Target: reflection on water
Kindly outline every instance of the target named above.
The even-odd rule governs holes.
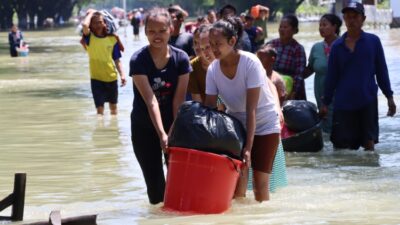
[[[287,153],[289,186],[272,194],[270,202],[260,204],[253,202],[250,191],[248,199],[234,201],[231,209],[222,215],[179,215],[163,212],[159,206],[150,206],[147,202],[146,191],[140,169],[134,157],[130,141],[130,124],[129,117],[132,100],[132,82],[128,80],[128,86],[120,89],[119,115],[115,118],[107,115],[100,119],[96,115],[90,89],[87,57],[79,43],[79,38],[72,28],[45,32],[26,32],[25,36],[31,47],[30,56],[22,58],[9,58],[6,47],[0,54],[0,200],[11,192],[14,172],[24,172],[28,173],[25,215],[26,221],[46,220],[51,210],[60,209],[64,217],[95,213],[99,213],[98,224],[317,224],[399,224],[400,198],[399,182],[400,178],[400,148],[399,116],[392,118],[386,117],[387,105],[384,96],[379,96],[380,141],[375,152],[353,151],[333,151],[331,144],[326,139],[324,150],[317,153]],[[384,45],[396,101],[399,105],[400,78],[396,75],[400,73],[400,38],[400,30],[376,30]],[[313,43],[320,40],[316,24],[302,24],[297,39],[305,46],[307,55]],[[122,60],[127,74],[131,54],[146,43],[143,35],[140,42],[132,42],[131,30],[127,29],[127,39],[122,29],[121,38],[126,47]],[[306,80],[308,98],[314,102],[312,78]],[[271,38],[277,37],[277,24],[272,24],[269,29]],[[6,33],[0,33],[0,45],[6,45]],[[8,215],[11,209],[6,209],[1,215]]]

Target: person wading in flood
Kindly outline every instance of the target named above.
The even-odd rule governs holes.
[[[346,7],[342,10],[344,20],[348,31],[336,41],[332,45],[329,57],[328,66],[328,73],[325,82],[325,87],[323,99],[323,105],[320,110],[321,116],[326,116],[328,111],[328,107],[334,96],[333,121],[331,139],[335,148],[341,149],[345,148],[356,149],[362,146],[367,150],[374,150],[375,143],[378,143],[379,132],[378,117],[378,100],[377,95],[379,86],[386,98],[389,109],[387,115],[394,116],[396,112],[396,107],[393,97],[393,92],[391,88],[387,66],[383,49],[380,39],[376,35],[362,31],[363,24],[366,18],[364,8],[361,3],[350,1]]]
[[[109,101],[109,104],[111,115],[117,115],[118,90],[118,74],[116,70],[119,72],[121,81],[121,86],[125,86],[126,82],[125,74],[124,74],[120,60],[123,47],[116,35],[111,35],[107,34],[107,27],[103,15],[99,12],[92,9],[89,9],[83,23],[83,39],[80,41],[87,51],[89,58],[91,82],[91,88],[97,113],[99,115],[104,115],[104,103]]]
[[[147,188],[148,197],[151,204],[156,204],[164,201],[165,180],[162,160],[163,150],[165,154],[168,146],[168,132],[178,111],[178,109],[185,99],[186,91],[189,79],[189,74],[192,70],[189,61],[188,55],[183,51],[168,44],[172,29],[172,20],[167,10],[159,8],[151,9],[145,19],[145,31],[149,44],[133,54],[130,63],[130,71],[129,75],[133,77],[134,93],[133,109],[131,115],[131,137],[135,155],[142,170]]]
[[[245,197],[247,188],[248,176],[248,170],[251,165],[253,169],[254,183],[253,189],[256,200],[260,202],[269,200],[269,179],[272,169],[274,159],[278,146],[280,138],[280,125],[279,114],[277,105],[278,101],[274,96],[270,86],[267,82],[266,73],[259,59],[254,54],[236,49],[243,32],[242,24],[239,18],[235,17],[230,17],[216,22],[211,29],[209,36],[210,44],[216,59],[209,65],[206,77],[206,94],[205,105],[216,108],[218,95],[222,98],[227,108],[227,113],[239,119],[247,131],[246,145],[243,150],[244,159],[247,165],[243,170],[243,174],[239,179],[235,193],[235,197]]]

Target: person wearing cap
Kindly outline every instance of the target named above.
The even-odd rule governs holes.
[[[323,105],[320,110],[321,116],[325,116],[328,108],[334,98],[333,126],[332,127],[331,140],[335,148],[340,149],[346,148],[353,149],[357,149],[361,146],[368,150],[374,150],[375,143],[378,143],[379,132],[378,117],[378,100],[377,95],[379,87],[387,99],[388,108],[389,108],[387,115],[392,117],[396,112],[396,106],[394,100],[389,78],[388,70],[382,45],[379,38],[373,34],[365,32],[361,29],[366,18],[364,8],[361,3],[350,1],[342,10],[344,21],[348,31],[333,43],[328,61],[328,73],[325,82],[325,87],[323,99]]]

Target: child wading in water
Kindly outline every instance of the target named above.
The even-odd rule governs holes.
[[[101,13],[91,9],[89,9],[83,23],[83,43],[89,57],[91,82],[91,88],[98,115],[104,115],[104,103],[108,101],[112,116],[117,114],[118,90],[118,74],[116,70],[117,69],[121,78],[121,86],[125,86],[126,82],[125,74],[124,74],[120,60],[123,47],[116,35],[110,34],[107,33],[107,26]]]
[[[192,70],[189,61],[188,55],[183,51],[168,44],[172,29],[172,22],[169,13],[165,9],[157,8],[153,8],[147,15],[145,21],[145,31],[149,44],[133,54],[130,63],[130,71],[129,75],[133,77],[134,93],[133,109],[131,115],[131,137],[135,154],[143,173],[147,188],[148,197],[151,204],[156,204],[162,202],[164,198],[165,180],[162,161],[163,150],[166,153],[168,137],[167,134],[177,114],[178,109],[185,99],[186,91],[189,79],[189,74]]]
[[[280,128],[279,114],[276,100],[270,87],[267,82],[266,73],[259,59],[253,54],[246,52],[237,49],[237,43],[241,36],[243,29],[239,18],[230,18],[216,22],[211,29],[209,34],[210,44],[216,59],[209,66],[206,78],[206,97],[205,104],[211,107],[216,107],[218,94],[222,99],[227,107],[227,113],[239,119],[247,130],[246,144],[243,151],[246,167],[239,179],[235,193],[235,197],[245,197],[248,179],[248,169],[251,165],[253,169],[254,182],[253,187],[255,199],[260,202],[269,200],[269,177],[272,171],[273,161],[279,144]]]

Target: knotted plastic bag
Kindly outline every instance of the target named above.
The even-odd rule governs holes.
[[[177,117],[174,122],[169,138],[169,146],[188,148],[219,154],[226,155],[233,158],[241,160],[242,158],[242,151],[245,144],[246,136],[246,132],[243,126],[239,120],[225,113],[202,105],[198,102],[192,101],[187,101],[181,105]]]

